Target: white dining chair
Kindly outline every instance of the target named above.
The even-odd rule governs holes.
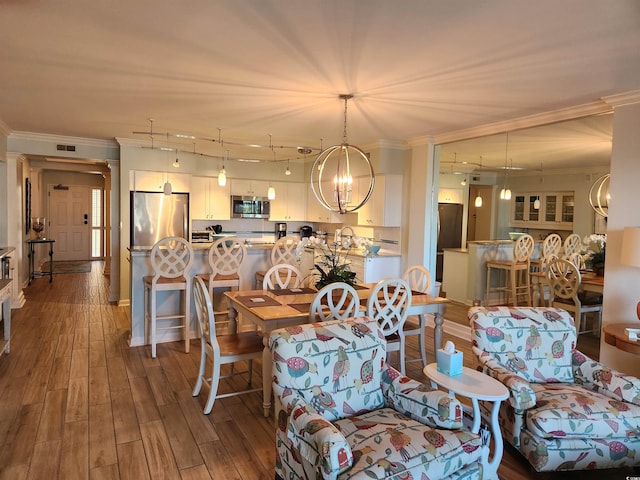
[[[210,414],[216,398],[221,398],[254,392],[263,390],[261,388],[248,388],[244,390],[218,395],[218,388],[220,379],[247,373],[249,387],[252,381],[252,360],[262,358],[264,346],[262,337],[255,331],[248,331],[222,335],[217,334],[214,314],[211,300],[206,284],[200,276],[195,276],[193,282],[193,288],[196,312],[199,326],[201,341],[201,351],[197,382],[193,391],[192,396],[198,396],[204,382],[211,388],[204,408],[204,414]],[[221,365],[233,363],[247,360],[248,366],[247,370],[237,370],[232,367],[230,375],[221,375]],[[206,375],[209,365],[211,369],[211,376]]]
[[[276,264],[266,271],[263,279],[262,290],[269,290],[291,288],[295,288],[300,287],[302,275],[298,268],[288,264]]]
[[[571,233],[565,240],[563,246],[564,251],[562,256],[566,259],[571,259],[572,255],[577,252],[579,253],[582,246],[582,238],[577,233]]]
[[[419,335],[418,341],[420,350],[420,359],[406,360],[405,363],[417,361],[422,361],[423,367],[427,366],[426,337],[426,313],[414,316],[409,316],[406,321],[403,327],[403,333],[405,337],[413,335]],[[432,278],[428,269],[421,265],[415,265],[408,268],[404,273],[402,277],[408,283],[411,290],[417,292],[428,294],[432,294]]]
[[[290,236],[286,236],[276,240],[270,254],[270,265],[273,266],[280,264],[287,264],[295,266],[297,263],[296,251],[300,240],[296,237]],[[255,272],[255,288],[259,290],[262,286],[266,271],[260,270]]]
[[[401,373],[405,376],[405,338],[403,327],[407,317],[408,309],[411,304],[412,295],[410,286],[406,281],[400,278],[392,278],[380,281],[372,290],[367,302],[366,315],[371,318],[375,319],[380,326],[387,341],[387,359],[389,359],[389,354],[394,351],[399,351],[399,364]]]
[[[309,320],[313,322],[344,319],[360,315],[360,301],[357,291],[349,284],[342,282],[335,282],[325,286],[318,291],[313,300],[310,307]]]

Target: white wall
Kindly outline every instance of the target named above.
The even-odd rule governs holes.
[[[640,328],[640,323],[636,315],[636,304],[640,299],[640,269],[621,265],[619,255],[621,244],[623,227],[628,226],[640,226],[640,189],[638,185],[640,180],[640,163],[639,159],[640,145],[640,104],[616,107],[614,111],[613,138],[610,191],[612,195],[609,211],[607,234],[606,278],[604,288],[603,324],[622,322],[637,322]],[[623,352],[605,343],[602,335],[600,347],[600,362],[631,375],[640,376],[640,363],[637,355]]]

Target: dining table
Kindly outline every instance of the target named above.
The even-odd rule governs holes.
[[[258,290],[228,291],[224,293],[227,299],[228,307],[229,331],[237,331],[238,316],[244,321],[250,321],[262,331],[264,344],[262,369],[263,385],[263,402],[264,416],[268,417],[271,409],[272,377],[272,360],[268,342],[270,333],[276,329],[304,324],[309,322],[309,314],[310,306],[318,290],[312,287],[302,287],[276,290]],[[420,292],[412,292],[412,301],[407,311],[408,315],[418,315],[422,319],[425,314],[434,314],[434,351],[442,347],[443,313],[448,299]],[[376,284],[372,283],[354,286],[362,303],[366,302]]]
[[[544,285],[547,285],[547,277],[546,272],[540,271],[530,272],[530,276],[532,291],[532,304],[535,306],[543,306],[544,302],[544,292],[543,294]],[[588,271],[581,271],[580,290],[587,292],[590,292],[602,295],[604,286],[604,276]]]

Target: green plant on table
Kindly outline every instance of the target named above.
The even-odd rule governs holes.
[[[318,277],[314,285],[319,289],[329,284],[337,282],[343,282],[353,286],[356,282],[356,273],[351,270],[350,262],[348,260],[348,255],[354,247],[362,247],[363,240],[355,236],[348,240],[346,240],[342,243],[334,242],[328,245],[316,237],[312,236],[302,240],[297,247],[299,255],[305,247],[313,247],[316,253],[320,252],[319,259],[314,264],[314,274]]]
[[[591,234],[583,238],[582,258],[585,265],[595,271],[603,270],[605,265],[606,251],[606,234]]]

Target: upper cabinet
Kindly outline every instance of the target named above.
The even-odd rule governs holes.
[[[463,189],[455,188],[439,188],[438,193],[438,203],[455,203],[462,204],[464,201],[464,193]]]
[[[193,176],[191,179],[191,215],[194,220],[230,220],[230,189],[229,184],[223,187],[219,186],[217,177],[209,177]]]
[[[373,193],[366,204],[358,210],[358,225],[368,226],[391,227],[399,227],[401,223],[402,201],[402,175],[376,175]],[[358,188],[366,189],[368,185],[368,179],[363,178],[358,180]],[[357,196],[362,197],[365,192],[360,195],[360,191]]]
[[[271,185],[275,188],[276,195],[275,199],[270,201],[270,221],[306,221],[306,183],[300,183],[273,182]]]
[[[143,191],[162,192],[165,184],[168,180],[171,184],[173,192],[190,192],[190,184],[191,174],[168,172],[132,170],[130,173],[130,184],[129,189],[132,191]]]
[[[512,196],[512,201],[511,226],[518,227],[548,229],[573,230],[574,208],[574,192],[547,192],[543,193],[531,192],[529,193],[519,193]]]
[[[307,194],[306,219],[311,222],[326,223],[349,223],[348,219],[345,215],[334,212],[327,209],[319,202],[313,192],[312,188],[309,184],[307,187]],[[324,191],[326,192],[331,188],[330,182],[326,182],[327,186]]]
[[[247,196],[266,197],[268,192],[269,183],[265,181],[237,179],[230,179],[231,187],[231,195],[242,196]]]

